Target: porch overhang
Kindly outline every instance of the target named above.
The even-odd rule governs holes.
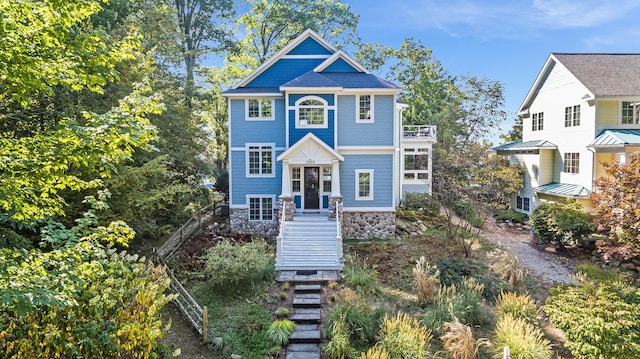
[[[544,194],[568,198],[589,198],[590,192],[588,189],[580,185],[553,182],[548,184],[546,184],[532,189],[534,192]]]
[[[630,146],[640,146],[640,129],[607,129],[600,132],[600,133],[588,147],[596,152],[605,153],[624,151],[625,147]]]
[[[492,148],[496,151],[505,152],[512,152],[532,150],[553,150],[557,149],[557,145],[545,140],[533,140],[531,141],[525,141],[527,142],[518,141],[509,143],[499,146]]]
[[[331,164],[335,161],[344,161],[344,157],[333,149],[312,133],[308,133],[288,149],[282,153],[277,158],[278,161],[286,161],[290,164],[302,165],[307,164]]]

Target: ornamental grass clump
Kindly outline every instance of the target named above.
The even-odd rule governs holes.
[[[519,319],[537,327],[542,313],[530,295],[526,294],[518,294],[511,292],[502,292],[499,296],[496,302],[495,312],[497,317],[501,318],[508,315],[515,319]]]
[[[434,302],[440,287],[439,271],[436,266],[430,266],[425,257],[421,256],[413,269],[414,283],[417,292],[418,300],[421,302],[429,304]]]
[[[488,254],[493,261],[491,268],[502,280],[506,281],[509,291],[524,292],[526,291],[526,281],[527,271],[523,263],[518,260],[517,257],[513,256],[506,252],[502,251],[495,251]]]
[[[494,335],[494,353],[493,357],[496,359],[502,359],[505,345],[509,347],[510,353],[512,359],[550,359],[552,355],[551,347],[549,341],[545,339],[543,334],[539,329],[523,320],[513,318],[511,315],[506,315],[498,319]]]
[[[351,346],[350,334],[344,323],[340,321],[334,321],[331,327],[330,336],[331,340],[322,348],[323,353],[333,359],[349,359],[354,358],[358,351]]]
[[[386,351],[389,355],[390,359],[415,358],[424,358],[428,352],[429,342],[432,338],[431,332],[423,326],[415,319],[404,313],[400,312],[395,316],[390,318],[386,315],[383,321],[379,340],[376,345],[380,349]]]
[[[362,353],[360,357],[360,359],[392,359],[389,355],[385,350],[378,347],[371,347],[366,353]]]
[[[378,332],[384,314],[384,310],[379,308],[374,309],[361,299],[362,298],[345,296],[342,301],[331,307],[327,313],[325,320],[325,336],[332,337],[337,330],[342,333],[346,334],[351,346],[363,350],[371,346],[375,343],[375,337]]]
[[[476,340],[473,335],[472,328],[469,326],[459,322],[458,318],[454,317],[453,322],[445,322],[442,327],[444,334],[439,337],[445,351],[451,359],[473,359],[477,357],[480,345],[487,344],[488,340],[484,339]]]
[[[473,278],[466,278],[466,276],[458,286],[452,284],[447,287],[443,287],[439,290],[438,295],[431,310],[427,311],[424,318],[425,323],[429,329],[437,333],[442,333],[442,327],[443,323],[453,321],[454,316],[458,318],[462,324],[483,325],[490,321],[489,315],[483,306],[484,302],[482,296],[484,289],[484,285],[478,282]]]
[[[354,288],[358,292],[364,295],[374,295],[378,296],[382,295],[383,290],[374,268],[367,265],[366,260],[360,258],[354,255],[355,256],[347,256],[345,266],[343,272],[344,278],[347,284]]]
[[[283,346],[288,344],[289,338],[293,332],[296,325],[293,321],[285,319],[286,320],[277,320],[272,323],[267,331],[269,339],[277,346]]]

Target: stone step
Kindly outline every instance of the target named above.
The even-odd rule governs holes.
[[[294,309],[293,313],[290,318],[293,321],[300,324],[320,324],[321,320],[321,308],[297,308],[299,309]]]
[[[289,342],[293,344],[298,344],[321,343],[321,331],[318,324],[297,324],[294,331],[289,338]]]
[[[287,353],[294,352],[303,352],[320,351],[320,346],[317,344],[289,344],[286,349]]]
[[[294,300],[295,298],[304,299],[318,299],[318,301],[321,297],[321,294],[319,293],[298,293],[294,294]]]
[[[317,284],[296,284],[294,288],[294,292],[297,293],[320,293],[321,291],[321,285]]]
[[[293,307],[296,308],[320,308],[321,306],[321,301],[319,296],[319,294],[317,298],[300,298],[296,295],[293,299]]]
[[[321,354],[319,348],[317,351],[301,352],[287,352],[286,357],[286,359],[319,359],[321,358]]]

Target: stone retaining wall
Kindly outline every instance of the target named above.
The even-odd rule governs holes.
[[[266,235],[272,237],[277,235],[279,225],[277,221],[278,215],[274,213],[274,220],[269,222],[255,221],[249,221],[249,209],[230,209],[230,222],[231,228],[234,232],[242,234],[253,234],[262,236]]]
[[[342,223],[342,237],[346,239],[362,239],[366,240],[378,238],[379,239],[389,239],[395,237],[396,219],[395,212],[343,212]]]

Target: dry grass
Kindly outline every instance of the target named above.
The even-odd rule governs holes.
[[[515,319],[519,319],[533,325],[538,326],[539,320],[541,317],[541,310],[537,307],[536,303],[529,294],[518,294],[510,292],[502,292],[499,296],[496,302],[496,306],[495,311],[498,318],[501,318],[508,315],[512,316]]]
[[[480,345],[485,345],[489,342],[485,339],[475,340],[472,330],[470,326],[461,323],[454,315],[453,322],[445,322],[443,325],[443,330],[444,334],[440,337],[444,349],[451,359],[472,359],[477,357]]]
[[[376,347],[374,347],[369,349],[366,353],[362,353],[360,357],[360,359],[390,359],[390,357],[388,353],[383,349]]]
[[[488,254],[488,256],[492,261],[491,268],[502,280],[506,281],[511,291],[524,292],[526,291],[526,281],[527,271],[524,265],[515,257],[504,251],[495,251]]]
[[[418,300],[428,304],[434,302],[440,287],[439,271],[436,266],[430,266],[425,257],[421,256],[413,269],[414,282],[417,292]]]

